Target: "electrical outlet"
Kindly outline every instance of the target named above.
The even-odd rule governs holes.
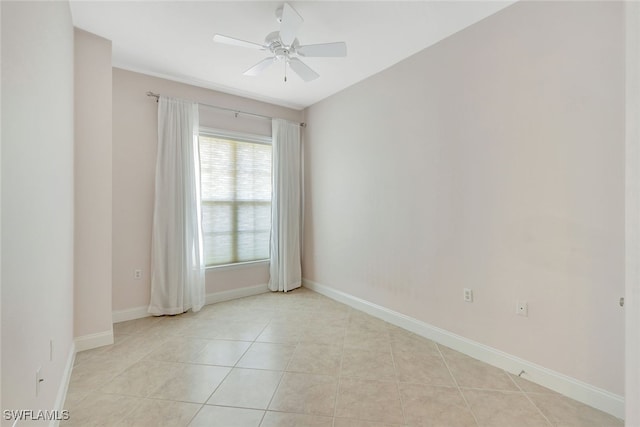
[[[528,303],[525,301],[517,301],[516,306],[516,314],[524,317],[528,317]]]
[[[463,298],[465,302],[473,302],[473,292],[472,290],[468,288],[464,288],[463,291]]]
[[[136,280],[140,280],[142,277],[142,270],[140,269],[135,269],[134,272],[134,279]]]

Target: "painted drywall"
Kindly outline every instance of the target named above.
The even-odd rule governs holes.
[[[2,241],[2,187],[2,134],[0,131],[0,241]],[[2,333],[1,322],[0,325],[0,408],[3,408],[2,401],[2,386],[1,388],[2,380]],[[0,296],[2,295],[2,244],[0,243]],[[2,103],[0,100],[0,130],[2,127]],[[2,31],[0,31],[0,56],[1,58],[2,42]],[[1,81],[2,69],[0,66],[0,99],[1,97]],[[0,322],[2,318],[2,309],[1,298],[0,301]],[[2,9],[0,6],[0,24],[2,17]]]
[[[624,292],[624,6],[618,2],[519,2],[394,66],[307,109],[305,241],[303,271],[305,279],[342,291],[620,395],[624,393],[624,312],[617,303]],[[529,317],[515,314],[516,300],[528,301]],[[474,303],[463,302],[463,287],[474,290]]]
[[[2,221],[2,409],[53,409],[73,343],[73,231],[74,221],[73,144],[74,136],[73,113],[73,30],[68,2],[1,2],[2,16]],[[35,392],[35,371],[41,366],[43,380],[37,398]],[[53,339],[53,360],[50,361],[50,339]],[[2,426],[14,424],[3,416]],[[23,421],[18,425],[32,425]]]
[[[297,121],[302,120],[303,112],[133,72],[114,68],[113,75],[113,311],[120,311],[148,305],[150,288],[151,240],[157,136],[157,105],[154,98],[146,96],[147,91],[224,107]],[[268,263],[256,263],[242,266],[208,269],[206,275],[206,292],[211,293],[230,290],[267,283],[269,278]],[[206,108],[200,108],[200,126],[232,131],[267,135],[271,135],[271,124],[269,120],[222,112]],[[142,269],[142,279],[134,279],[134,269]]]
[[[628,426],[640,425],[640,125],[638,119],[640,115],[640,2],[625,2],[626,56],[626,143],[625,147],[626,227],[626,249],[625,336],[625,395],[626,405],[625,420]]]
[[[95,35],[75,29],[75,54],[75,202],[74,331],[76,337],[112,332],[112,243],[112,87],[111,42]]]

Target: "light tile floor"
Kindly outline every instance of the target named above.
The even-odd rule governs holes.
[[[360,427],[411,426],[462,427],[470,426],[595,427],[624,426],[622,421],[544,388],[302,288],[289,293],[270,293],[207,306],[199,312],[169,317],[152,317],[114,324],[115,344],[77,354],[65,406],[70,412],[70,419],[63,426],[131,426],[284,427],[297,426]]]

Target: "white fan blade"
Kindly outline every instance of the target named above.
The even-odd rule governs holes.
[[[300,56],[307,57],[345,57],[347,54],[347,50],[346,43],[342,42],[337,42],[333,43],[315,44],[313,45],[297,46],[296,51]]]
[[[306,82],[312,81],[320,76],[318,74],[304,63],[297,58],[290,58],[288,62],[292,70],[297,74]]]
[[[256,76],[260,74],[267,68],[272,64],[275,62],[276,58],[274,57],[270,57],[264,59],[255,65],[244,72],[243,74],[249,76]]]
[[[258,49],[265,49],[265,46],[255,43],[246,41],[239,39],[226,36],[218,34],[214,34],[213,41],[219,43],[237,46]]]
[[[280,36],[282,41],[286,46],[290,46],[293,42],[297,34],[299,29],[303,22],[303,18],[286,2],[283,7],[281,25],[280,32]]]

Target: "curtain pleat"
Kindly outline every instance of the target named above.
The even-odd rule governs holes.
[[[301,253],[303,189],[302,184],[302,149],[299,124],[279,119],[273,119],[272,124],[273,182],[272,187],[272,222],[270,244],[270,274],[269,289],[273,291],[288,291],[301,286]]]
[[[155,196],[152,238],[152,262],[151,297],[148,312],[154,315],[170,315],[182,313],[190,309],[197,312],[204,305],[205,295],[202,228],[201,223],[200,168],[198,144],[199,117],[197,104],[193,102],[169,98],[160,96],[158,106],[158,147],[156,169]]]

